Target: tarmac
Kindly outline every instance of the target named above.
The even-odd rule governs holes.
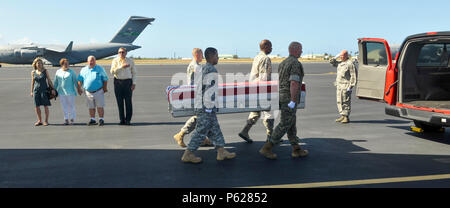
[[[264,125],[260,121],[251,129],[250,135],[255,142],[251,144],[246,143],[236,135],[244,126],[248,113],[227,114],[217,116],[230,151],[237,153],[237,159],[226,161],[216,161],[216,153],[213,147],[203,147],[196,153],[204,159],[202,164],[185,164],[180,161],[184,149],[178,146],[173,138],[188,118],[173,118],[169,113],[165,89],[169,85],[174,74],[186,71],[186,65],[137,65],[137,85],[133,96],[134,112],[131,126],[119,126],[117,108],[109,66],[104,66],[110,77],[106,94],[105,127],[85,126],[89,118],[84,95],[76,97],[77,116],[76,125],[64,127],[62,110],[59,100],[53,100],[50,109],[50,127],[35,127],[36,117],[30,92],[30,76],[31,66],[3,66],[0,71],[0,187],[60,187],[131,187],[182,187],[328,187],[450,187],[450,133],[448,128],[444,133],[418,133],[410,131],[411,121],[385,115],[384,110],[386,104],[352,98],[351,124],[340,124],[333,121],[338,117],[336,103],[334,82],[336,69],[327,63],[304,63],[306,90],[306,109],[297,111],[297,125],[302,147],[309,150],[310,154],[307,158],[291,159],[291,146],[284,137],[284,143],[274,149],[278,156],[278,160],[268,160],[257,153],[266,139]],[[222,64],[216,66],[222,75],[229,73],[249,73],[251,64]],[[57,68],[48,66],[52,78]],[[276,73],[279,64],[274,64],[273,68]],[[75,66],[75,71],[79,72],[81,66]],[[188,134],[184,142],[191,140]]]

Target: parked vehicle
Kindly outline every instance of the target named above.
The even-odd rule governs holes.
[[[359,50],[358,63],[358,79],[356,95],[360,98],[386,102],[385,114],[413,120],[416,126],[425,130],[436,130],[450,125],[450,64],[449,60],[450,40],[450,32],[430,32],[410,36],[406,38],[399,48],[394,60],[387,57],[392,57],[392,52],[387,41],[383,39],[375,38],[362,38],[358,39]]]

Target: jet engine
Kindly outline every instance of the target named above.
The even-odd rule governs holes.
[[[42,55],[42,53],[38,53],[40,52],[36,50],[22,49],[18,49],[14,50],[15,57],[26,59],[32,59],[38,56]]]

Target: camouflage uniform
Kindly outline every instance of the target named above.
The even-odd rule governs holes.
[[[340,63],[337,68],[337,73],[335,85],[337,89],[336,93],[337,97],[337,104],[338,110],[340,115],[345,116],[349,116],[351,111],[351,91],[348,91],[348,88],[354,87],[356,84],[356,72],[355,67],[352,61],[349,58],[348,60]]]
[[[271,60],[262,50],[254,59],[251,71],[249,80],[250,82],[267,81],[271,81],[271,75],[272,69]],[[246,122],[250,125],[254,125],[258,120],[263,113],[263,123],[266,127],[267,135],[271,135],[273,128],[273,117],[270,113],[270,111],[260,111],[256,112],[251,112]]]
[[[194,60],[192,60],[192,62],[188,65],[187,70],[187,83],[190,85],[194,85],[194,82],[195,72],[201,70],[201,65],[199,64]],[[181,128],[181,132],[188,134],[192,132],[195,128],[197,119],[197,116],[192,116],[191,118],[186,121],[185,125]]]
[[[201,96],[198,97],[196,96],[195,102],[201,102],[201,106],[195,106],[200,108],[197,108],[195,110],[197,118],[197,124],[193,133],[191,137],[190,143],[188,145],[187,149],[191,151],[197,150],[202,142],[207,137],[212,140],[213,143],[217,148],[225,146],[224,138],[222,133],[216,116],[217,108],[216,109],[217,103],[216,95],[218,91],[218,73],[216,68],[208,63],[202,67],[201,78],[198,82],[203,82],[196,85],[197,87],[196,91],[199,92],[201,89]],[[206,108],[212,110],[212,113],[205,112]],[[214,92],[210,95],[204,95],[209,92]],[[210,82],[205,84],[205,81],[209,81]],[[206,98],[205,96],[211,96]]]
[[[274,144],[278,144],[283,136],[287,133],[288,138],[291,145],[298,145],[300,140],[297,136],[296,120],[296,116],[297,106],[294,107],[294,109],[289,108],[288,105],[291,100],[290,87],[290,81],[296,81],[300,83],[298,88],[301,88],[302,80],[303,82],[304,72],[302,64],[294,56],[290,56],[282,62],[279,66],[279,103],[281,114],[280,122],[275,128],[271,136],[269,141]],[[300,100],[300,96],[297,97],[296,106]]]
[[[197,116],[193,115],[195,116],[190,117],[186,122],[184,126],[181,128],[181,132],[185,133],[183,134],[188,134],[192,132],[195,128],[197,120]]]

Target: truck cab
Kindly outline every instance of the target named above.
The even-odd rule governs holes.
[[[398,49],[395,55],[392,54],[391,48],[386,40],[377,38],[362,38],[358,39],[359,54],[358,57],[358,73],[356,95],[358,98],[384,102],[387,104],[385,110],[386,114],[413,120],[416,126],[425,130],[436,130],[450,125],[450,32],[432,32],[428,33],[417,34],[407,37]]]

